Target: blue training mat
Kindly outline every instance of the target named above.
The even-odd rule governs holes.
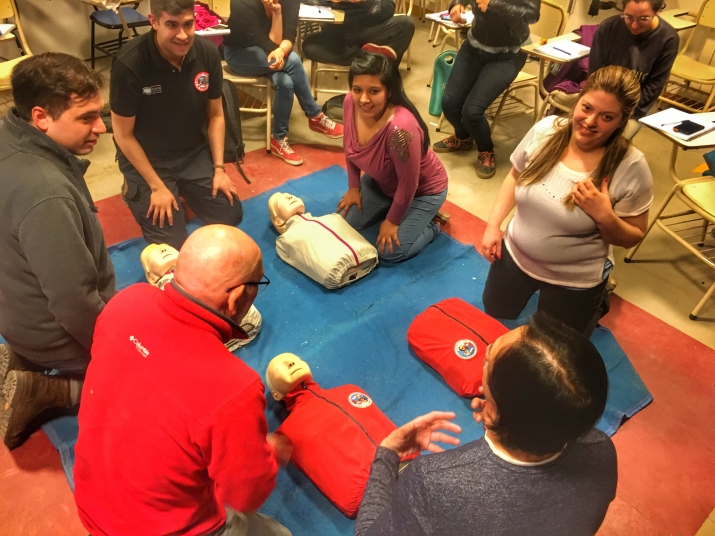
[[[435,372],[416,357],[407,344],[406,332],[414,317],[435,302],[457,296],[482,309],[481,296],[489,265],[472,247],[462,245],[443,233],[417,257],[398,265],[381,264],[365,278],[345,288],[329,291],[279,259],[275,251],[276,233],[270,222],[266,202],[275,189],[244,202],[245,218],[241,226],[261,247],[266,274],[272,283],[259,294],[255,303],[263,316],[262,330],[256,340],[235,352],[263,377],[269,360],[281,352],[294,352],[310,364],[315,380],[325,388],[351,383],[361,386],[397,426],[433,409],[456,411],[456,421],[463,429],[460,439],[464,443],[481,437],[484,429],[473,421],[469,401],[455,394]],[[261,510],[285,525],[296,535],[347,535],[353,533],[354,522],[343,516],[299,471],[290,465],[279,473],[277,486]],[[607,409],[598,427],[611,436],[625,417],[630,417],[652,401],[652,397],[609,330],[598,328],[592,338],[606,362],[610,383]],[[337,165],[289,182],[276,189],[301,197],[309,211],[316,216],[333,212],[347,184],[345,171]],[[145,244],[140,237],[109,248],[120,288],[145,279],[138,257]],[[60,452],[68,479],[72,487],[73,446],[77,436],[77,417],[64,417],[43,426],[50,439]],[[276,430],[285,415],[285,409],[266,393],[268,401],[267,417],[270,430]],[[520,319],[504,322],[509,328],[522,324],[535,310],[536,300],[532,299]],[[378,225],[364,232],[367,239],[374,242]]]

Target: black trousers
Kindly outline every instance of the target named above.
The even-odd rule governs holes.
[[[414,23],[411,17],[405,16],[394,16],[389,19],[378,24],[361,26],[352,25],[347,21],[342,25],[324,25],[321,31],[306,36],[302,44],[302,49],[305,56],[312,61],[346,66],[350,66],[362,46],[368,43],[389,46],[394,49],[397,55],[398,66],[411,41],[415,30]]]
[[[526,274],[518,267],[509,253],[504,243],[502,243],[502,258],[494,262],[489,271],[482,298],[486,313],[493,317],[505,319],[515,319],[522,311],[533,294],[539,290],[538,309],[589,337],[595,328],[598,321],[604,313],[603,303],[606,295],[606,281],[590,289],[572,289],[539,281]]]
[[[148,243],[167,243],[178,250],[187,238],[185,210],[179,200],[179,196],[183,197],[189,206],[204,223],[211,224],[220,223],[233,226],[240,224],[243,215],[241,202],[235,199],[232,207],[223,192],[218,192],[216,198],[212,198],[213,162],[208,146],[192,153],[171,160],[157,161],[150,158],[152,165],[159,176],[178,202],[179,210],[173,210],[173,226],[165,220],[163,228],[152,222],[152,218],[146,216],[150,205],[151,190],[146,182],[126,158],[120,155],[119,166],[125,180],[122,192],[125,201],[142,231],[143,236]]]

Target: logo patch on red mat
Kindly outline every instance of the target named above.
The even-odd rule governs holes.
[[[458,340],[454,347],[455,354],[461,359],[466,360],[472,359],[476,354],[477,349],[476,344],[472,341],[468,339]]]
[[[352,406],[359,408],[364,408],[368,407],[372,405],[372,401],[369,396],[364,393],[359,392],[355,392],[349,395],[349,401]]]
[[[195,76],[194,83],[197,90],[203,92],[207,91],[209,87],[209,72],[200,72]]]

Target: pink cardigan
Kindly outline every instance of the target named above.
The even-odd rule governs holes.
[[[347,164],[349,188],[360,188],[360,172],[362,171],[374,179],[381,191],[393,199],[392,205],[387,215],[388,220],[397,226],[401,223],[405,213],[415,197],[438,194],[447,188],[448,180],[446,170],[431,148],[422,156],[423,133],[415,117],[404,107],[396,106],[393,118],[363,146],[359,145],[354,116],[354,109],[352,97],[349,93],[345,98],[343,115],[345,128],[344,135],[344,147]]]

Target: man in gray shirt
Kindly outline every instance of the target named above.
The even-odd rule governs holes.
[[[615,448],[608,436],[593,428],[605,408],[608,386],[605,366],[595,347],[584,336],[541,313],[537,313],[527,325],[505,334],[488,347],[484,365],[483,398],[472,400],[475,421],[484,423],[485,437],[446,452],[416,458],[398,478],[398,466],[401,458],[424,450],[443,451],[435,442],[458,444],[457,439],[440,430],[459,432],[460,428],[451,421],[456,415],[450,412],[435,412],[419,417],[391,433],[378,448],[357,517],[355,535],[474,535],[478,534],[581,535],[594,534],[601,524],[616,491],[617,465]]]
[[[78,404],[82,378],[88,364],[96,319],[106,303],[115,294],[115,278],[94,204],[84,178],[89,162],[76,157],[91,153],[100,135],[107,131],[99,115],[104,103],[100,94],[103,78],[77,58],[66,54],[46,53],[23,60],[14,67],[11,79],[15,107],[10,109],[0,125],[0,333],[8,343],[0,345],[0,377],[4,398],[0,407],[0,436],[10,450],[24,441],[27,425],[46,409]],[[62,374],[52,377],[43,373],[55,368]]]

